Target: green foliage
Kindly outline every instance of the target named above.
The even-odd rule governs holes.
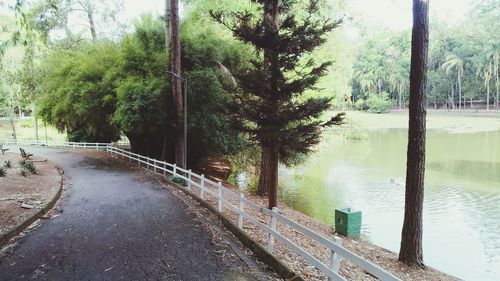
[[[0,177],[5,177],[7,175],[7,171],[6,168],[2,167],[0,169]]]
[[[30,171],[25,170],[27,169],[22,168],[20,171],[20,175],[24,177],[27,177],[29,172]]]
[[[13,168],[12,167],[12,162],[10,160],[6,160],[5,162],[4,160],[4,164],[3,167],[7,169]]]
[[[21,166],[22,170],[24,170],[31,173],[31,174],[35,174],[37,173],[36,168],[37,167],[33,164],[34,163],[29,161],[23,160],[19,162],[20,166]]]
[[[119,139],[119,129],[111,121],[115,106],[116,100],[114,85],[118,77],[119,71],[120,54],[117,44],[110,42],[105,42],[98,44],[81,46],[79,50],[67,50],[57,49],[43,62],[40,70],[41,74],[39,81],[42,94],[39,103],[39,114],[45,122],[53,125],[62,131],[66,131],[70,141],[83,141],[110,142]]]
[[[391,103],[390,99],[389,98],[389,94],[385,92],[383,92],[379,94],[371,94],[366,101],[366,105],[367,105],[369,111],[375,113],[382,113],[386,112],[390,109]]]
[[[43,95],[40,100],[39,113],[45,121],[67,132],[72,140],[99,141],[109,142],[116,139],[121,131],[130,139],[133,151],[163,159],[173,159],[174,134],[172,100],[170,89],[170,75],[165,74],[165,67],[168,63],[165,47],[165,35],[162,21],[158,18],[144,16],[135,23],[135,32],[126,36],[119,43],[105,42],[90,45],[84,44],[73,50],[58,50],[49,56],[42,64],[41,70],[42,76],[41,82]],[[243,141],[241,136],[230,132],[230,119],[224,110],[230,99],[230,94],[223,85],[228,83],[227,75],[223,70],[225,66],[238,68],[245,64],[245,49],[236,41],[224,42],[213,24],[200,29],[195,20],[189,18],[183,24],[181,33],[182,39],[183,68],[182,75],[188,82],[188,160],[194,164],[199,158],[209,154],[225,154],[235,152]]]
[[[365,99],[358,99],[354,104],[354,108],[357,110],[364,111],[368,110],[368,107]]]
[[[212,11],[213,17],[231,30],[236,38],[251,45],[256,50],[251,60],[252,67],[234,72],[238,83],[231,111],[234,115],[237,127],[242,132],[247,133],[264,148],[277,149],[281,161],[289,164],[295,161],[298,154],[307,154],[315,144],[319,142],[321,127],[341,123],[342,117],[338,115],[325,122],[320,119],[325,111],[330,108],[331,97],[307,97],[303,94],[310,90],[314,91],[319,78],[325,75],[331,62],[316,62],[311,53],[326,42],[326,34],[339,26],[340,21],[332,21],[322,15],[317,0],[306,3],[294,1],[283,1],[278,3],[277,9],[282,13],[279,18],[279,31],[275,30],[268,18],[261,16],[266,8],[266,1],[254,1],[258,8],[257,17],[253,11],[246,11],[232,14],[233,20],[227,22],[224,11]]]
[[[489,0],[476,2],[465,19],[456,25],[449,25],[437,19],[430,19],[433,23],[430,27],[428,83],[428,103],[436,108],[445,107],[452,109],[464,108],[464,102],[470,102],[466,107],[494,107],[498,108],[500,87],[496,80],[500,67],[500,41],[498,35],[499,22],[498,17],[498,1]],[[370,36],[361,46],[354,68],[354,77],[352,83],[352,90],[355,100],[365,99],[368,93],[387,91],[394,104],[398,104],[403,108],[408,98],[408,87],[410,48],[409,31],[397,32],[382,31]]]

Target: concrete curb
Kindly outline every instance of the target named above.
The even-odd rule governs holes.
[[[238,228],[235,224],[218,211],[215,207],[204,201],[193,193],[182,186],[163,178],[165,180],[179,190],[191,197],[218,217],[225,227],[231,231],[244,245],[248,248],[263,262],[272,268],[284,279],[292,281],[304,281],[303,278],[295,273],[287,266],[276,257],[268,252],[267,250],[260,245],[249,236]]]
[[[0,235],[0,248],[4,246],[8,243],[10,239],[16,236],[23,231],[30,225],[45,214],[51,209],[53,208],[56,203],[59,199],[62,193],[63,181],[63,177],[60,172],[60,182],[59,189],[50,201],[41,209],[30,217],[24,221],[20,223],[12,229],[7,232],[7,233]],[[57,170],[61,171],[60,169]]]

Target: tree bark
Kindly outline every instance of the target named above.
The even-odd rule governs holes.
[[[499,96],[500,98],[499,91],[499,80],[498,69],[498,65],[496,69],[495,68],[496,82],[496,103],[495,107],[498,111],[500,107],[500,105]]]
[[[93,43],[97,41],[97,37],[95,25],[93,13],[93,11],[91,7],[87,12],[88,19],[91,33]]]
[[[171,16],[170,14],[171,40],[171,71],[176,75],[171,75],[172,90],[175,119],[176,140],[175,143],[175,162],[180,167],[186,168],[185,165],[184,153],[185,149],[184,145],[183,122],[183,103],[182,92],[181,67],[181,57],[179,29],[179,0],[170,0]]]
[[[461,80],[460,73],[461,72],[457,71],[457,81],[458,85],[459,101],[459,106],[458,110],[461,110],[462,99],[461,86]]]
[[[409,123],[405,198],[405,211],[402,231],[401,246],[399,254],[399,260],[408,265],[413,266],[424,267],[423,260],[422,236],[423,230],[422,221],[424,192],[425,156],[426,122],[426,93],[428,54],[429,19],[428,14],[428,0],[413,0],[413,19],[410,84]]]
[[[277,205],[278,173],[279,151],[278,132],[269,132],[268,136],[260,142],[262,147],[260,174],[257,194],[262,195],[269,194],[268,207],[271,209]],[[278,108],[278,96],[279,90],[277,85],[279,73],[279,55],[275,52],[268,50],[264,50],[264,62],[266,69],[268,82],[270,86],[269,98],[273,117],[265,122],[273,123],[277,120]],[[264,11],[265,31],[271,39],[279,36],[279,0],[266,0],[264,7]]]

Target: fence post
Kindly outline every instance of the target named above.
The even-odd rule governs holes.
[[[98,143],[95,143],[95,149],[98,150],[99,146],[98,147]]]
[[[204,196],[205,190],[204,192],[205,186],[205,179],[204,174],[201,174],[201,180],[200,185],[201,183],[200,193],[200,197],[203,201],[204,200]]]
[[[217,185],[218,208],[218,211],[222,213],[223,212],[223,208],[222,193],[222,186],[221,182],[218,182]]]
[[[166,162],[163,162],[163,174],[165,177],[166,173],[167,167],[166,169],[167,165]]]
[[[192,171],[190,168],[188,171],[187,189],[188,187],[189,191],[191,189],[191,185]]]
[[[156,159],[153,160],[154,173],[158,172],[157,171]]]
[[[240,193],[239,204],[239,213],[238,224],[238,228],[241,230],[243,230],[244,216],[244,201],[241,199],[244,199],[244,195],[241,191]]]
[[[173,176],[176,176],[177,174],[177,167],[175,162],[173,165]]]
[[[340,255],[331,250],[330,253],[328,267],[333,271],[337,273],[339,273],[340,265]],[[342,238],[335,236],[332,239],[334,243],[340,246],[342,245]],[[328,281],[332,281],[333,279],[332,280],[329,276]]]
[[[278,209],[277,207],[273,207],[272,211],[271,220],[271,224],[270,226],[271,230],[276,231],[277,217],[276,219],[275,213],[278,213]],[[268,237],[267,248],[268,252],[271,254],[273,253],[274,243],[274,237],[272,232],[270,232]]]

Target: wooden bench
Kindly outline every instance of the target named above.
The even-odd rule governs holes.
[[[10,150],[7,148],[3,148],[3,145],[0,144],[0,150],[2,153],[2,154],[6,153],[4,152]]]
[[[28,153],[22,148],[18,148],[20,149],[20,151],[22,158],[25,158],[23,159],[28,160],[29,156],[30,157],[34,155],[30,153]]]

